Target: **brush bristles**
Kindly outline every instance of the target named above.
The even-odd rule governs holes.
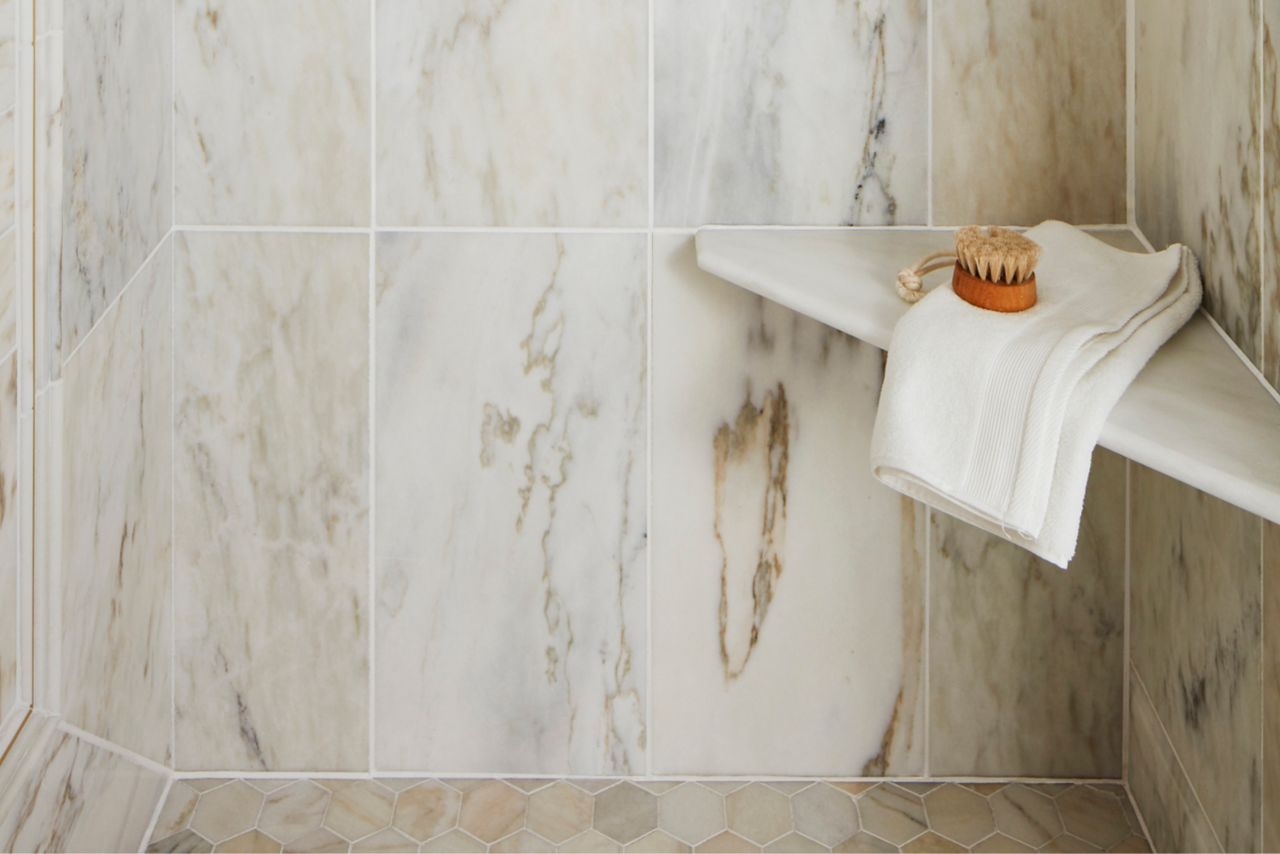
[[[1039,258],[1040,248],[1035,242],[1020,234],[998,227],[968,226],[956,232],[956,254],[960,264],[967,272],[986,281],[998,284],[1018,284],[1026,282],[1033,274]]]

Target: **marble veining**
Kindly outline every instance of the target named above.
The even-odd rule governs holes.
[[[171,242],[165,243],[65,366],[63,397],[62,619],[61,682],[62,713],[72,724],[162,763],[170,759],[171,688],[170,571],[171,461]]]
[[[368,240],[363,235],[180,233],[175,243],[175,484],[176,766],[180,769],[357,770],[367,767],[368,601]]]
[[[878,350],[698,271],[690,235],[655,235],[652,583],[654,773],[788,774],[911,774],[923,771],[923,527],[913,505],[872,481],[865,459],[884,362]]]
[[[641,226],[648,222],[648,4],[643,0],[610,0],[587,4],[566,0],[502,0],[498,2],[377,0],[378,222],[384,226]]]
[[[176,24],[176,220],[180,224],[367,226],[370,213],[370,31],[372,11],[369,0],[178,0]]]
[[[0,632],[0,720],[15,706],[19,697],[19,659],[21,654],[17,635],[10,620],[19,615],[19,574],[20,560],[18,531],[20,518],[18,485],[19,465],[17,369],[18,358],[15,353],[0,362],[0,455],[0,516],[0,613],[6,617],[0,623],[7,629]]]
[[[930,771],[937,774],[982,775],[1120,777],[1122,756],[1124,652],[1125,459],[1102,449],[1095,451],[1076,555],[1065,572],[1011,544],[938,512],[931,512],[930,693]]]
[[[1226,0],[1210,3],[1193,0],[1136,0],[1135,202],[1137,223],[1157,249],[1179,241],[1195,250],[1204,275],[1204,305],[1255,365],[1262,365],[1260,330],[1262,286],[1259,247],[1259,108],[1258,4],[1252,0]]]
[[[171,138],[172,16],[170,0],[101,0],[73,4],[66,8],[62,156],[61,324],[63,353],[69,355],[167,232],[172,221],[172,142]]]
[[[1280,626],[1280,524],[1264,523],[1263,540],[1263,588],[1264,602],[1263,621],[1265,646],[1263,652],[1263,710],[1264,730],[1262,738],[1264,771],[1262,816],[1263,820],[1263,850],[1280,851],[1280,630],[1271,627]]]
[[[875,0],[853,4],[829,0],[723,0],[694,3],[660,0],[655,5],[655,222],[666,227],[707,223],[838,224],[924,223],[927,216],[927,81],[925,4],[920,0]]]
[[[1261,118],[1264,144],[1263,189],[1265,203],[1264,216],[1264,253],[1269,262],[1264,265],[1265,278],[1262,283],[1262,372],[1273,387],[1280,391],[1280,269],[1274,262],[1280,252],[1280,63],[1276,57],[1280,38],[1280,0],[1263,0],[1263,110]]]
[[[1227,851],[1258,850],[1260,843],[1260,815],[1262,698],[1261,693],[1262,613],[1260,573],[1261,525],[1259,518],[1143,467],[1134,466],[1132,474],[1131,635],[1132,661],[1222,843]]]
[[[87,742],[60,727],[58,720],[35,713],[19,736],[0,774],[0,849],[7,851],[137,851],[144,844],[149,822],[165,789],[166,777],[160,770],[142,767],[112,752]]]
[[[934,5],[933,110],[934,222],[960,225],[981,222],[1033,225],[1050,218],[1080,223],[1112,223],[1125,221],[1125,4],[1120,0],[952,0]]]
[[[35,331],[35,353],[37,385],[41,387],[61,376],[62,340],[63,157],[63,32],[54,32],[38,40],[33,54],[37,82],[33,110],[38,155],[34,164],[34,194],[43,202],[36,206],[33,216],[36,307],[39,318]]]
[[[15,350],[18,340],[19,294],[19,274],[17,229],[12,229],[0,236],[0,360]]]
[[[387,235],[379,237],[377,265],[377,764],[386,769],[432,768],[453,771],[624,774],[643,771],[646,740],[645,579],[646,240],[643,235]]]

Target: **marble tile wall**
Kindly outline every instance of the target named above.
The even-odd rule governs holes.
[[[355,770],[368,767],[368,352],[369,241],[365,235],[181,233],[175,238],[174,546],[176,767],[180,769]]]
[[[1280,850],[1280,762],[1276,759],[1280,751],[1280,628],[1280,589],[1280,524],[1263,523],[1263,620],[1265,645],[1263,651],[1263,766],[1262,791],[1263,795],[1262,818],[1263,824],[1262,851]]]
[[[19,43],[16,1],[0,0],[0,196],[4,197],[0,207],[0,616],[0,698],[0,723],[18,706],[22,692],[19,686],[21,649],[19,638],[20,567],[19,532],[21,513],[18,487],[20,478],[19,427],[20,420],[19,379],[23,362],[18,352],[20,306],[26,302],[20,295],[19,227],[13,202],[13,188],[18,166],[15,143],[16,135]]]

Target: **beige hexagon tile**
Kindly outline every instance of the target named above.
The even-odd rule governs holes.
[[[197,791],[202,793],[228,784],[235,781],[225,778],[184,778],[183,782]]]
[[[763,850],[768,854],[810,854],[810,852],[827,852],[828,848],[800,834],[792,832],[765,846]]]
[[[791,796],[814,784],[813,780],[805,780],[803,781],[765,781],[766,785],[788,796]]]
[[[912,793],[922,797],[935,790],[946,785],[936,781],[895,781],[895,785]]]
[[[858,809],[851,795],[823,783],[805,789],[792,798],[792,808],[795,829],[800,833],[824,844],[833,845],[852,836],[860,829]]]
[[[447,778],[438,781],[464,794],[488,783],[494,781],[483,778]]]
[[[637,840],[657,827],[657,797],[630,782],[622,782],[601,792],[596,796],[593,826],[603,834],[625,845]]]
[[[556,843],[567,841],[591,827],[593,811],[593,801],[592,796],[565,782],[557,782],[530,795],[526,823],[528,828],[543,838]]]
[[[897,845],[902,845],[928,829],[923,800],[918,796],[895,784],[882,783],[864,793],[858,800],[863,828],[878,837]]]
[[[793,829],[791,800],[781,792],[770,786],[762,784],[751,784],[730,794],[725,800],[728,829],[757,844],[765,845]]]
[[[147,845],[147,852],[164,852],[168,854],[172,852],[188,852],[192,854],[206,854],[214,849],[212,844],[189,829],[185,829]]]
[[[332,796],[328,811],[324,817],[324,826],[349,840],[358,840],[391,825],[396,801],[396,794],[373,780],[352,780],[347,781],[334,781],[330,786]]]
[[[393,828],[387,828],[352,845],[351,852],[387,852],[387,854],[395,854],[399,852],[417,852],[419,847],[417,842]]]
[[[222,842],[214,847],[213,852],[231,852],[231,854],[278,854],[282,849],[281,843],[257,829],[253,829]]]
[[[743,854],[743,852],[760,852],[762,849],[730,831],[725,831],[695,847],[694,852],[708,852],[708,854]]]
[[[236,780],[203,793],[200,798],[190,820],[190,828],[209,841],[216,843],[236,836],[254,827],[263,801],[263,794],[243,781]]]
[[[1058,809],[1067,832],[1099,848],[1108,849],[1131,834],[1129,821],[1120,801],[1114,794],[1084,785],[1075,787],[1057,798]]]
[[[901,851],[910,854],[929,854],[935,852],[942,854],[949,852],[967,852],[966,848],[932,831],[927,831],[903,845]]]
[[[500,781],[487,782],[464,793],[459,821],[459,826],[474,837],[491,844],[519,829],[524,825],[528,798],[524,793]]]
[[[660,795],[677,787],[682,785],[681,781],[665,780],[652,780],[644,781],[636,780],[635,784],[655,795]]]
[[[1018,840],[1012,838],[1000,833],[995,833],[971,847],[970,851],[979,854],[1025,854],[1025,852],[1034,852],[1035,849]]]
[[[491,845],[489,849],[490,852],[509,852],[513,854],[548,854],[556,851],[556,846],[552,843],[527,830],[520,830]]]
[[[1103,850],[1091,844],[1070,834],[1061,834],[1039,849],[1042,852],[1055,852],[1055,854],[1090,854]]]
[[[292,783],[267,795],[256,826],[283,843],[289,843],[305,833],[320,828],[331,796],[328,790],[308,780]]]
[[[200,795],[198,791],[183,781],[179,780],[173,783],[157,820],[153,835],[156,838],[162,839],[187,828]]]
[[[987,783],[967,783],[959,784],[964,787],[984,796],[989,796],[999,791],[1009,784],[1004,782],[989,782]]]
[[[464,795],[441,782],[428,780],[400,792],[397,798],[391,825],[411,837],[423,841],[436,837],[455,826]],[[514,793],[516,791],[494,781],[493,785]],[[523,794],[515,793],[522,799]]]
[[[687,844],[694,845],[726,829],[725,816],[725,799],[719,794],[691,781],[662,794],[658,801],[658,827]]]
[[[952,785],[937,788],[925,795],[924,802],[929,827],[934,831],[965,846],[971,846],[995,832],[995,823],[991,808],[986,798],[964,787]]]
[[[1152,849],[1144,837],[1137,835],[1131,835],[1110,848],[1108,852],[1116,852],[1116,854],[1150,854]]]
[[[323,827],[307,832],[282,848],[286,854],[332,854],[336,852],[347,852],[350,845],[349,841],[339,836],[329,829]]]
[[[295,782],[301,778],[244,778],[244,781],[265,794],[267,794]]]
[[[857,781],[828,781],[828,784],[855,797],[863,793],[878,784],[877,782]]]
[[[505,782],[514,787],[519,789],[527,794],[531,794],[558,781],[554,778],[504,778]]]
[[[1052,799],[1020,783],[1003,788],[989,798],[997,828],[1002,833],[1035,847],[1042,846],[1061,833],[1064,829],[1055,805]]]
[[[661,830],[654,830],[625,847],[624,851],[629,853],[634,852],[646,854],[685,854],[692,851],[691,846]]]
[[[558,851],[573,854],[615,854],[622,851],[622,846],[595,830],[591,829],[560,845]]]
[[[721,780],[719,781],[699,781],[701,785],[705,786],[713,791],[725,796],[747,785],[747,781],[735,780]]]
[[[568,780],[571,784],[591,794],[595,794],[619,782],[617,778],[577,778]]]
[[[852,852],[860,852],[864,854],[886,854],[899,852],[898,847],[865,831],[861,831],[831,848],[838,854],[844,854]]]
[[[483,843],[460,830],[455,829],[447,832],[423,844],[419,850],[423,852],[439,852],[439,854],[472,854],[472,852],[487,852],[487,846]]]

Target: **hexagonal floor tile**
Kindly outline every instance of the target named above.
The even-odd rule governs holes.
[[[1057,797],[1057,805],[1067,832],[1105,850],[1129,836],[1131,832],[1128,820],[1120,802],[1115,796],[1082,784]]]
[[[441,834],[456,825],[463,796],[452,788],[436,781],[425,781],[399,793],[395,806],[392,821],[394,827],[414,839],[425,841]],[[495,783],[498,787],[504,784]]]
[[[149,854],[175,854],[175,852],[184,852],[184,854],[206,854],[213,850],[213,844],[189,829],[184,829],[172,835],[150,843],[146,849]]]
[[[459,825],[463,830],[480,840],[491,844],[521,828],[525,820],[528,798],[524,793],[500,781],[488,781],[464,794],[460,814]]]
[[[966,788],[955,785],[946,785],[929,792],[924,799],[928,826],[936,832],[965,846],[971,846],[995,832],[995,823],[991,808],[986,798]]]
[[[765,846],[763,850],[768,854],[808,854],[829,851],[826,847],[802,835],[793,832]]]
[[[820,783],[803,790],[792,798],[792,808],[796,831],[823,844],[834,845],[849,838],[860,829],[858,808],[851,796],[824,783]]]
[[[832,847],[832,851],[838,854],[896,854],[898,847],[864,831],[860,832]]]
[[[322,827],[304,834],[285,846],[282,850],[288,854],[301,853],[310,854],[335,854],[348,851],[350,845],[349,841],[339,836],[329,829]]]
[[[692,851],[692,847],[660,829],[652,831],[624,848],[626,854],[687,854]]]
[[[1064,829],[1053,801],[1048,797],[1020,784],[1007,786],[988,798],[999,832],[1037,848],[1045,844],[1061,833]]]
[[[689,845],[695,845],[725,829],[725,802],[722,796],[696,783],[685,783],[661,795],[658,802],[658,827]]]
[[[257,824],[258,828],[281,842],[290,843],[303,834],[320,828],[330,799],[330,791],[310,781],[304,780],[292,783],[267,795]]]
[[[195,809],[200,793],[179,779],[173,783],[157,821],[153,836],[162,839],[187,828],[191,817]]]
[[[530,796],[526,823],[528,828],[543,838],[555,843],[565,842],[591,827],[593,810],[593,799],[591,795],[565,782],[561,781],[535,792]]]
[[[726,810],[729,829],[756,844],[764,845],[778,838],[792,829],[791,799],[773,787],[762,784],[751,784],[730,794],[726,799]]]
[[[902,845],[927,830],[928,826],[923,803],[920,797],[894,784],[882,783],[864,793],[858,800],[863,828],[880,838],[897,845]]]
[[[488,846],[463,832],[455,829],[441,835],[423,844],[419,850],[433,854],[472,854],[476,852],[486,852]]]
[[[1000,833],[995,833],[973,846],[970,850],[976,854],[1028,854],[1035,851],[1035,849],[1018,840],[1012,838]]]
[[[373,853],[399,854],[403,852],[418,852],[418,843],[393,828],[387,828],[352,845],[351,850],[354,854]]]
[[[746,852],[760,852],[762,849],[730,831],[725,831],[695,847],[694,852],[708,852],[708,854],[742,854]]]
[[[489,851],[516,854],[549,854],[556,850],[556,846],[548,841],[539,837],[527,830],[521,830],[490,846]]]
[[[328,811],[324,818],[324,826],[349,840],[358,840],[391,825],[396,799],[396,794],[373,780],[334,781],[330,786],[332,797]]]
[[[263,794],[243,781],[236,780],[203,793],[191,817],[190,828],[205,839],[215,843],[241,834],[254,826],[263,801]]]
[[[1040,848],[1039,851],[1055,854],[1094,854],[1103,850],[1091,844],[1070,834],[1065,833],[1056,837],[1047,844]]]
[[[657,828],[657,798],[652,794],[628,782],[622,782],[601,792],[596,796],[594,828],[625,846]]]
[[[560,845],[558,850],[567,854],[615,854],[623,850],[621,845],[593,829],[590,829]]]
[[[928,831],[911,840],[900,849],[907,854],[947,854],[951,852],[967,852],[966,848],[932,831]]]
[[[214,847],[215,854],[222,852],[228,852],[228,854],[276,854],[281,851],[281,844],[276,840],[256,829],[253,829],[221,843]]]

